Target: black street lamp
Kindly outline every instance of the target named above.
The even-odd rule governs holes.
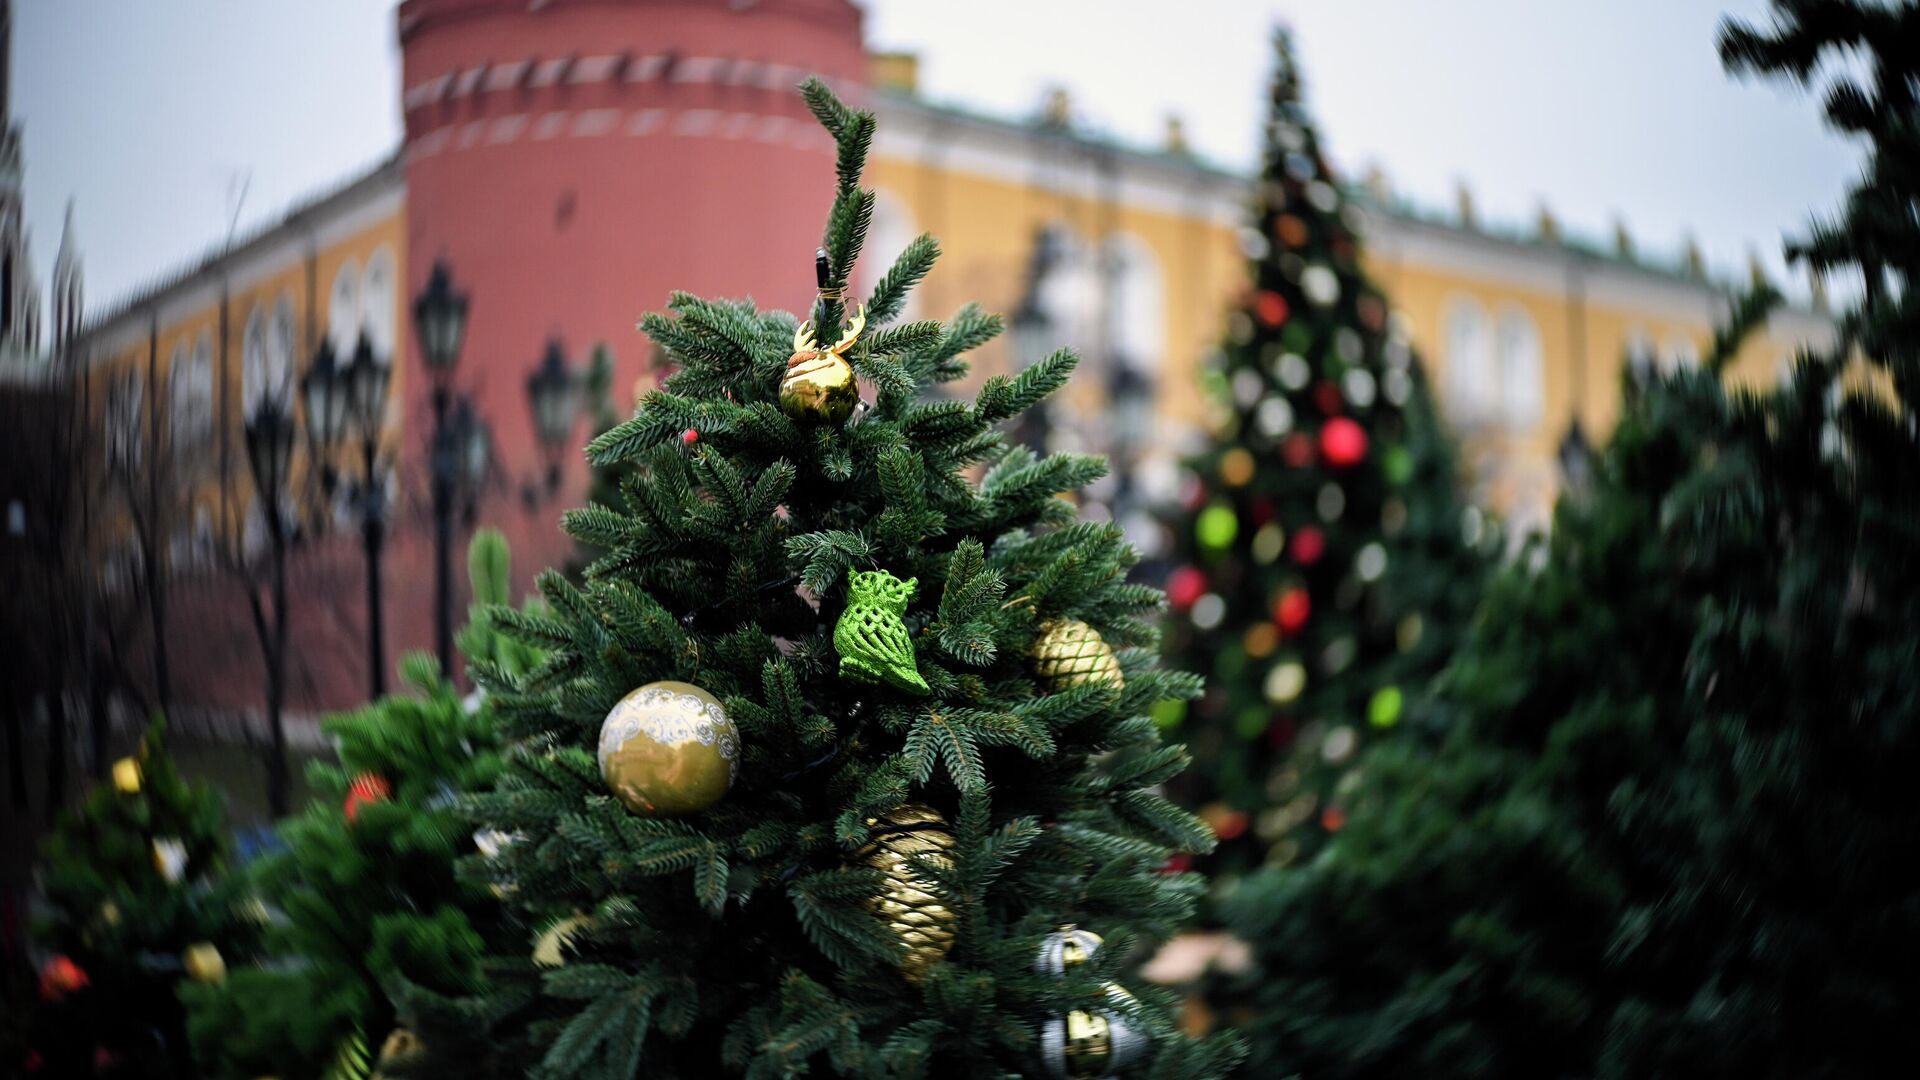
[[[384,694],[386,686],[381,561],[384,539],[385,494],[379,459],[392,364],[375,357],[369,337],[363,332],[358,339],[353,360],[338,381],[344,388],[348,414],[360,444],[361,466],[356,500],[361,516],[363,552],[366,568],[371,695],[376,699]]]
[[[443,675],[452,676],[451,548],[452,506],[461,448],[456,446],[448,423],[452,372],[458,361],[466,327],[469,302],[466,293],[454,289],[449,266],[444,259],[435,261],[427,287],[414,304],[414,321],[425,363],[432,379],[433,432],[430,457],[432,502],[435,528],[435,581],[436,649]]]
[[[290,408],[270,396],[260,404],[244,424],[245,446],[270,547],[273,618],[271,633],[266,635],[268,710],[271,746],[267,768],[270,809],[277,818],[286,815],[288,807],[287,747],[283,715],[287,624],[284,524],[280,510],[287,481],[295,431]],[[253,594],[256,627],[264,630],[264,620]]]
[[[1154,382],[1125,356],[1115,356],[1108,371],[1107,386],[1110,451],[1115,471],[1114,518],[1119,521],[1132,508],[1133,474],[1141,449],[1145,445],[1151,431]]]
[[[558,490],[562,477],[562,463],[570,442],[580,404],[577,381],[568,364],[562,342],[557,337],[549,339],[540,363],[527,380],[527,393],[537,438],[547,459],[546,487],[549,495]]]
[[[324,453],[314,455],[324,461],[330,458],[330,451],[338,445],[345,433],[347,398],[338,357],[330,341],[322,341],[301,383],[309,435]],[[323,467],[323,484],[330,492],[336,477],[330,462]]]
[[[1009,321],[1016,362],[1021,371],[1045,359],[1054,350],[1058,336],[1054,321],[1041,302],[1042,290],[1060,259],[1060,239],[1053,230],[1043,227],[1035,232],[1027,264],[1021,297]],[[1015,423],[1012,440],[1043,453],[1052,432],[1047,404],[1042,403],[1025,411]]]
[[[384,694],[386,685],[382,591],[380,563],[384,540],[385,495],[380,468],[380,447],[385,418],[391,364],[376,357],[367,334],[360,334],[350,361],[342,365],[330,341],[321,343],[302,383],[310,434],[316,446],[315,458],[326,462],[321,483],[330,494],[337,478],[331,461],[350,434],[357,442],[361,466],[353,484],[352,500],[361,519],[363,552],[366,563],[370,684],[375,699]]]
[[[1595,453],[1576,417],[1571,423],[1558,448],[1558,457],[1566,492],[1574,502],[1584,502],[1592,489]]]

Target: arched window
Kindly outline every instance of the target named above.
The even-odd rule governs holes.
[[[1670,372],[1686,367],[1696,366],[1700,359],[1699,348],[1690,337],[1676,334],[1668,337],[1659,354],[1659,362],[1662,370]]]
[[[213,366],[210,335],[203,331],[191,348],[185,338],[175,345],[170,370],[171,440],[176,447],[194,447],[205,441],[212,431],[214,404]]]
[[[1071,347],[1084,356],[1092,355],[1101,345],[1102,296],[1095,258],[1087,243],[1074,231],[1062,224],[1049,225],[1035,242],[1045,245],[1047,264],[1037,287],[1036,304],[1047,319],[1050,333],[1058,344]]]
[[[144,379],[140,368],[130,366],[126,371],[111,378],[105,405],[105,447],[109,468],[128,473],[142,464],[144,448]]]
[[[292,400],[294,359],[296,336],[291,298],[283,294],[270,311],[257,305],[250,311],[246,323],[243,344],[243,402],[246,415],[253,416],[264,402],[271,400],[283,406],[290,406]]]
[[[1462,425],[1488,423],[1498,418],[1501,397],[1492,330],[1484,308],[1476,301],[1466,297],[1456,297],[1448,305],[1445,326],[1446,397],[1454,421]]]
[[[1523,310],[1513,305],[1502,309],[1498,326],[1498,375],[1500,387],[1501,420],[1508,429],[1516,431],[1530,431],[1541,422],[1545,408],[1544,361],[1540,334],[1534,320]]]
[[[1642,328],[1635,327],[1628,330],[1626,335],[1625,354],[1629,370],[1635,377],[1644,379],[1652,374],[1656,365],[1656,352],[1652,337]]]
[[[1142,238],[1128,233],[1114,233],[1107,238],[1105,267],[1111,291],[1107,306],[1110,320],[1109,343],[1118,360],[1143,370],[1157,369],[1163,361],[1166,347],[1166,322],[1164,277],[1157,254]]]
[[[336,272],[328,297],[327,320],[328,338],[339,356],[350,357],[363,323],[363,282],[359,264],[356,259],[349,258],[343,261]]]
[[[381,246],[368,260],[361,291],[361,319],[376,357],[384,363],[394,355],[397,319],[396,297],[397,293],[395,260],[390,246]]]

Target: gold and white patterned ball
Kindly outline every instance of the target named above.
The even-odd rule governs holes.
[[[690,683],[661,680],[635,689],[613,707],[603,724],[598,745],[598,763],[607,786],[632,812],[653,818],[695,814],[720,802],[732,784],[740,750],[737,728],[714,695]]]

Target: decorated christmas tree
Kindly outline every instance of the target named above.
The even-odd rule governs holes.
[[[1255,227],[1246,231],[1253,286],[1230,320],[1213,376],[1221,395],[1216,442],[1190,465],[1197,477],[1179,530],[1181,554],[1167,584],[1172,607],[1167,649],[1173,664],[1208,675],[1208,693],[1187,713],[1165,714],[1190,741],[1197,764],[1176,788],[1184,804],[1200,807],[1222,842],[1212,864],[1227,882],[1254,865],[1309,855],[1346,817],[1359,751],[1377,738],[1410,730],[1437,731],[1441,722],[1423,701],[1426,685],[1447,659],[1471,613],[1489,558],[1470,541],[1479,513],[1458,502],[1453,450],[1437,417],[1421,364],[1360,264],[1359,216],[1330,169],[1305,109],[1290,37],[1280,30]]]
[[[405,984],[451,995],[479,990],[488,935],[503,935],[496,889],[455,876],[456,857],[497,848],[502,839],[463,828],[455,793],[487,784],[500,764],[493,719],[483,700],[464,704],[429,656],[409,656],[401,667],[411,691],[323,721],[339,761],[309,767],[315,799],[278,829],[285,846],[252,868],[254,887],[272,916],[259,963],[235,969],[224,984],[197,988],[187,994],[201,1076],[351,1079],[418,1059],[418,1036],[396,1024],[390,989]],[[498,605],[509,600],[508,546],[498,531],[481,530],[471,544],[469,558],[475,604]],[[492,633],[485,607],[460,636],[463,652],[507,670],[528,670],[534,657]]]
[[[161,746],[162,722],[153,723],[135,755],[114,762],[111,777],[57,823],[41,850],[46,917],[36,929],[42,952],[38,1001],[28,1033],[26,1060],[8,1065],[25,1075],[195,1078],[184,1014],[175,991],[183,982],[219,983],[229,960],[246,956],[256,929],[236,902],[240,883],[228,876],[230,855],[222,799],[205,784],[184,781]]]
[[[1920,1046],[1913,1015],[1920,873],[1911,849],[1920,818],[1911,780],[1920,761],[1920,561],[1920,451],[1912,406],[1920,372],[1920,303],[1912,289],[1916,226],[1920,9],[1911,4],[1779,2],[1774,30],[1729,29],[1722,50],[1739,67],[1834,80],[1825,97],[1835,124],[1870,141],[1864,177],[1840,214],[1788,253],[1865,283],[1830,350],[1801,355],[1783,386],[1728,387],[1728,359],[1769,307],[1765,293],[1740,303],[1704,365],[1628,382],[1624,410],[1585,501],[1561,503],[1538,570],[1502,574],[1440,690],[1458,717],[1439,753],[1415,758],[1396,744],[1375,755],[1347,826],[1312,863],[1250,878],[1229,907],[1260,961],[1245,988],[1257,1002],[1255,1075],[1476,1077],[1881,1076],[1907,1072]]]
[[[552,652],[524,679],[476,663],[515,746],[494,790],[473,797],[475,824],[517,837],[496,857],[512,909],[539,931],[491,967],[487,993],[422,1003],[423,1022],[466,1024],[462,1046],[423,1036],[429,1052],[528,1063],[539,1076],[1220,1076],[1238,1056],[1233,1040],[1192,1041],[1174,1030],[1165,994],[1133,981],[1129,964],[1186,916],[1200,882],[1161,870],[1171,852],[1206,850],[1209,830],[1151,790],[1185,766],[1184,750],[1162,744],[1148,712],[1157,701],[1196,694],[1199,679],[1156,668],[1158,592],[1124,580],[1133,556],[1112,526],[1075,521],[1069,495],[1103,472],[1101,459],[1010,449],[1001,426],[1063,385],[1076,360],[1065,350],[960,400],[925,393],[966,376],[963,354],[997,334],[1000,321],[969,306],[948,322],[892,323],[938,253],[931,237],[914,240],[861,304],[844,300],[874,202],[858,185],[875,119],[844,107],[816,80],[804,96],[839,145],[838,182],[816,268],[821,292],[809,319],[681,294],[642,327],[680,366],[627,420],[591,443],[592,458],[626,466],[621,503],[570,512],[569,532],[606,550],[577,586],[550,572],[540,578],[551,615],[496,614],[507,630]]]

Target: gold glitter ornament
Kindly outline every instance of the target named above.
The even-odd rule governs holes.
[[[1050,692],[1058,692],[1084,685],[1110,686],[1116,690],[1124,688],[1124,676],[1114,651],[1089,624],[1076,619],[1055,619],[1042,624],[1040,634],[1029,651],[1035,674]]]
[[[885,923],[904,946],[900,961],[901,973],[911,982],[917,983],[931,965],[943,958],[954,945],[957,917],[917,871],[912,858],[919,856],[942,867],[950,865],[954,838],[950,827],[938,811],[924,804],[915,802],[901,805],[881,818],[868,821],[875,831],[874,839],[854,854],[854,862],[881,871],[885,878],[880,891],[866,902],[870,910]]]
[[[739,755],[738,730],[713,694],[688,682],[659,681],[634,689],[609,712],[600,733],[598,763],[607,787],[633,812],[650,818],[694,814],[715,805],[730,789]]]
[[[405,1028],[395,1028],[383,1042],[377,1060],[378,1069],[371,1075],[370,1080],[381,1080],[385,1075],[384,1068],[394,1065],[411,1065],[425,1050],[424,1044],[417,1035]]]
[[[851,414],[858,402],[858,388],[854,370],[842,354],[852,345],[864,328],[865,314],[862,308],[855,313],[843,338],[831,347],[822,348],[816,343],[812,321],[801,324],[794,337],[794,349],[780,386],[779,401],[781,410],[792,418],[809,422],[839,424]]]
[[[196,981],[213,983],[222,981],[226,974],[226,965],[217,947],[210,943],[202,942],[188,947],[182,954],[182,964],[188,976]]]

